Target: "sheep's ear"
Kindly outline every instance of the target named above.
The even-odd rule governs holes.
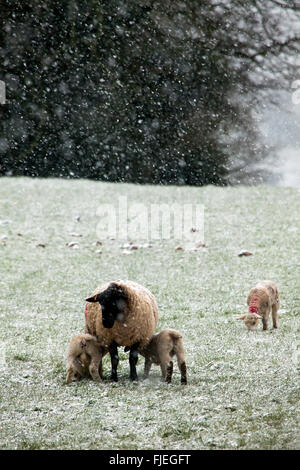
[[[86,299],[87,302],[94,302],[92,303],[96,302],[99,302],[100,298],[99,300],[99,294],[95,295],[91,297]]]
[[[246,314],[245,314],[241,315],[241,316],[236,318],[236,320],[244,320],[246,316]]]

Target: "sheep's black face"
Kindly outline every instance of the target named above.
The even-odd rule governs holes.
[[[108,306],[103,303],[100,300],[100,303],[102,311],[102,322],[104,327],[107,328],[112,328],[113,326],[118,313],[116,313],[116,307],[115,303],[113,303]]]
[[[112,328],[116,320],[121,321],[124,317],[124,310],[127,304],[127,300],[124,293],[120,287],[112,283],[106,290],[86,300],[90,302],[99,302],[101,306],[102,314],[102,323],[105,328]]]

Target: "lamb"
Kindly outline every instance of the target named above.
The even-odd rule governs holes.
[[[144,376],[147,379],[152,363],[160,365],[163,377],[167,383],[171,383],[173,370],[173,364],[172,357],[176,354],[179,369],[181,376],[181,384],[187,384],[186,368],[185,355],[181,333],[179,331],[172,329],[166,329],[153,336],[150,342],[143,348],[138,350],[140,354],[145,357]]]
[[[279,292],[275,283],[266,279],[265,281],[261,281],[251,289],[247,299],[247,303],[249,307],[248,313],[240,316],[236,320],[243,320],[249,330],[256,330],[260,319],[262,319],[263,326],[263,330],[267,330],[270,311],[272,310],[273,329],[278,327],[278,310],[280,305]]]
[[[130,371],[130,380],[137,380],[136,366],[138,358],[138,349],[143,349],[151,339],[155,329],[158,319],[158,307],[154,296],[148,289],[132,281],[127,281],[117,280],[102,285],[96,289],[92,297],[86,299],[85,316],[85,332],[96,336],[104,349],[108,349],[110,354],[111,360],[112,372],[111,377],[113,381],[118,381],[117,370],[119,360],[117,347],[121,346],[126,346],[130,351],[129,357]]]
[[[102,358],[106,351],[97,340],[97,338],[89,334],[81,334],[72,338],[67,351],[67,372],[66,383],[69,384],[74,379],[79,380],[83,377],[88,377],[90,373],[94,381],[101,382],[102,374]]]

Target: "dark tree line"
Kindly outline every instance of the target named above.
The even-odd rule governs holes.
[[[293,57],[299,53],[299,28],[300,10],[295,2],[240,0],[169,0],[162,2],[151,0],[136,1],[114,0],[74,0],[66,2],[55,0],[2,0],[0,11],[1,30],[0,35],[0,79],[6,83],[7,103],[0,106],[0,175],[84,177],[112,181],[170,184],[226,184],[230,170],[246,178],[254,161],[264,158],[267,151],[257,134],[252,113],[259,100],[268,99],[269,90],[289,86],[294,66]]]

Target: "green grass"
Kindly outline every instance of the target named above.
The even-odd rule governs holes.
[[[294,449],[299,447],[298,420],[299,400],[297,352],[298,322],[300,299],[299,243],[300,194],[298,189],[267,187],[161,187],[109,184],[89,181],[45,180],[22,178],[1,178],[0,186],[0,449]],[[171,386],[161,382],[159,368],[153,366],[148,381],[129,382],[128,356],[120,348],[119,383],[110,383],[110,357],[104,357],[105,381],[100,385],[89,380],[65,386],[65,353],[70,337],[84,330],[84,301],[100,282],[119,278],[131,279],[147,286],[157,298],[160,312],[158,331],[170,326],[182,331],[186,350],[189,382],[186,387],[180,385],[180,377],[176,368]],[[97,209],[101,203],[118,203],[118,196],[128,196],[128,203],[197,203],[205,205],[205,241],[209,247],[195,251],[175,251],[176,245],[185,243],[174,240],[154,240],[152,248],[141,248],[128,255],[122,254],[120,239],[102,239],[102,254],[97,253]],[[260,279],[272,279],[278,284],[281,295],[278,330],[248,332],[243,323],[235,320],[236,316],[246,311],[246,297],[250,288]],[[253,251],[253,256],[241,258],[236,255],[243,249]],[[66,244],[72,240],[80,244],[78,249],[68,248]],[[138,373],[142,376],[143,360],[139,358]],[[74,238],[69,232],[78,232],[82,237]]]

